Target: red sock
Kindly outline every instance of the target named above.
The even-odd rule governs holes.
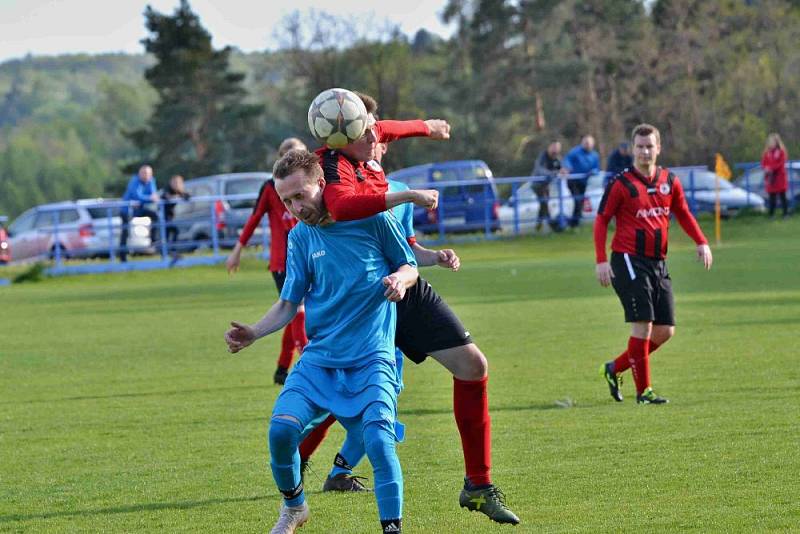
[[[281,344],[281,350],[277,364],[279,366],[288,369],[291,365],[295,348],[294,337],[293,339],[291,323],[284,328]]]
[[[638,394],[643,393],[650,385],[649,356],[649,339],[642,339],[630,336],[628,346],[629,362]]]
[[[629,355],[627,350],[620,354],[614,361],[614,372],[618,374],[623,372],[630,368]],[[661,346],[655,342],[651,338],[649,346],[649,354],[651,354],[657,350]]]
[[[486,485],[491,484],[490,472],[491,464],[491,424],[488,409],[488,394],[487,387],[488,377],[475,381],[464,381],[454,377],[454,414],[461,438],[467,477],[473,485]]]
[[[308,343],[308,339],[306,334],[304,321],[305,319],[305,315],[304,311],[299,311],[289,325],[292,330],[292,334],[294,341],[294,345],[300,355],[303,349]]]
[[[333,415],[329,415],[321,424],[310,433],[306,437],[299,445],[299,451],[302,462],[308,460],[318,448],[327,435],[330,427],[336,420]]]

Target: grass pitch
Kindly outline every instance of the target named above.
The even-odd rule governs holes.
[[[500,526],[456,506],[464,468],[451,408],[451,378],[436,362],[406,366],[406,390],[399,401],[408,439],[399,448],[406,481],[404,525],[408,533],[573,532],[741,532],[798,530],[800,483],[800,348],[800,220],[769,222],[758,217],[726,222],[723,246],[714,247],[715,267],[707,274],[693,259],[693,247],[675,226],[669,255],[678,317],[677,336],[651,358],[655,390],[672,400],[666,407],[635,406],[631,377],[626,377],[624,404],[613,403],[596,368],[624,348],[629,334],[613,291],[595,283],[591,232],[456,246],[464,266],[459,274],[428,268],[424,274],[455,309],[490,360],[490,397],[494,435],[494,478],[523,522],[518,527]],[[275,520],[280,500],[269,473],[265,433],[272,404],[279,390],[270,383],[280,338],[274,335],[236,356],[227,355],[221,335],[230,319],[255,321],[276,297],[273,282],[262,262],[250,259],[236,277],[227,277],[222,267],[54,279],[0,290],[0,532],[266,532]],[[373,495],[324,495],[318,492],[343,435],[336,426],[315,460],[308,486],[312,518],[302,533],[373,533],[379,531]],[[357,471],[371,477],[367,463]]]

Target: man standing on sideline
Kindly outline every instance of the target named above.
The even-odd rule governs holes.
[[[630,153],[628,142],[621,142],[618,146],[608,157],[607,162],[606,171],[611,175],[608,177],[612,177],[620,173],[629,168],[633,165],[633,159]]]
[[[634,128],[632,135],[634,166],[611,179],[601,200],[594,228],[597,279],[604,288],[612,284],[623,306],[626,322],[631,323],[631,333],[626,350],[615,359],[602,365],[600,370],[608,385],[612,398],[619,402],[623,400],[619,387],[618,375],[630,367],[633,375],[639,404],[663,404],[669,402],[654,393],[650,382],[649,354],[668,341],[674,333],[674,304],[671,281],[665,261],[667,250],[670,215],[674,215],[685,232],[695,241],[697,256],[707,270],[712,266],[712,254],[705,237],[688,207],[681,182],[669,170],[655,165],[661,150],[659,131],[653,125],[641,124]],[[612,254],[610,264],[605,256],[608,224],[612,218],[616,218],[616,228],[611,246]]]
[[[562,167],[561,160],[561,152],[562,146],[559,141],[553,141],[548,145],[547,149],[541,152],[537,158],[531,175],[541,179],[533,183],[533,189],[539,201],[539,210],[536,227],[536,231],[541,231],[545,222],[555,229],[559,227],[550,218],[548,205],[550,184],[556,176],[567,173]]]
[[[142,165],[139,169],[137,174],[131,178],[121,200],[138,203],[134,206],[132,216],[128,206],[123,206],[120,211],[122,225],[120,237],[120,246],[119,257],[122,262],[127,261],[127,242],[129,234],[129,222],[131,217],[149,217],[151,221],[151,241],[156,241],[155,237],[158,233],[157,223],[159,219],[155,211],[146,208],[145,204],[159,202],[156,183],[151,165]]]
[[[287,209],[276,192],[274,180],[267,180],[259,190],[257,201],[250,216],[244,226],[237,242],[225,263],[229,274],[235,273],[239,268],[242,250],[247,244],[264,215],[267,214],[270,228],[270,247],[269,270],[272,275],[280,295],[286,276],[287,241],[289,232],[298,221]],[[305,311],[301,303],[294,318],[285,328],[282,336],[281,347],[273,380],[275,384],[284,385],[295,351],[300,354],[308,341],[305,329]],[[300,139],[292,137],[284,140],[278,148],[279,159],[291,150],[307,150],[306,146]]]
[[[600,170],[600,161],[598,152],[594,150],[595,140],[591,135],[583,135],[580,144],[572,148],[566,155],[562,164],[571,175],[584,175],[569,177],[567,184],[573,197],[574,205],[573,213],[569,223],[571,227],[577,227],[580,222],[585,192],[589,175]]]
[[[398,374],[395,368],[394,341],[396,305],[418,278],[414,256],[392,216],[385,213],[351,222],[334,222],[325,210],[322,193],[326,186],[317,156],[306,151],[292,150],[278,161],[274,169],[276,191],[293,215],[301,221],[289,234],[286,281],[279,299],[258,323],[251,326],[233,322],[225,336],[230,352],[236,352],[289,323],[301,301],[306,301],[309,342],[275,403],[269,431],[271,465],[274,479],[284,498],[280,516],[271,534],[291,534],[308,519],[309,511],[300,475],[300,463],[297,448],[302,432],[319,417],[331,413],[352,433],[363,437],[364,446],[373,468],[376,496],[382,533],[400,533],[402,529],[403,478],[395,447],[398,438],[397,415]]]

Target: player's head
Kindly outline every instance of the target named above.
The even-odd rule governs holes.
[[[322,192],[325,186],[325,181],[318,157],[313,153],[303,150],[290,150],[276,162],[273,168],[273,176],[275,180],[275,190],[290,213],[300,220],[309,224],[317,224],[327,216],[327,211],[324,205]]]
[[[138,176],[142,182],[147,183],[152,179],[153,175],[153,170],[151,166],[147,165],[142,165],[138,171]]]
[[[581,140],[581,145],[584,150],[588,152],[593,151],[595,144],[595,140],[593,136],[589,135],[584,135]]]
[[[631,137],[632,140],[634,164],[636,168],[643,169],[655,165],[656,160],[661,151],[660,134],[657,128],[649,124],[644,123],[638,125],[633,129]]]
[[[338,150],[344,155],[356,161],[367,161],[375,159],[375,152],[378,141],[374,128],[376,121],[376,113],[378,105],[375,99],[370,96],[363,93],[356,92],[356,95],[361,99],[364,104],[368,114],[368,120],[367,127],[363,135],[357,140]]]
[[[288,151],[293,150],[307,150],[307,146],[298,138],[294,137],[290,137],[282,141],[278,149],[278,158],[283,157]]]

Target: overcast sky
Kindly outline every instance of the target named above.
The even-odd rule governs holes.
[[[143,48],[139,42],[145,35],[143,11],[148,4],[159,12],[172,14],[180,0],[41,0],[0,0],[0,62],[28,54],[39,55],[51,55],[86,52],[90,53],[113,52],[143,53]],[[286,15],[295,10],[305,11],[311,9],[333,13],[346,17],[351,14],[361,22],[371,16],[374,20],[388,20],[399,25],[404,32],[412,36],[421,27],[444,37],[451,35],[453,29],[441,23],[439,16],[447,0],[415,0],[367,2],[356,0],[190,0],[190,4],[212,36],[215,48],[230,45],[245,51],[273,49],[277,46],[273,38],[273,27]]]

